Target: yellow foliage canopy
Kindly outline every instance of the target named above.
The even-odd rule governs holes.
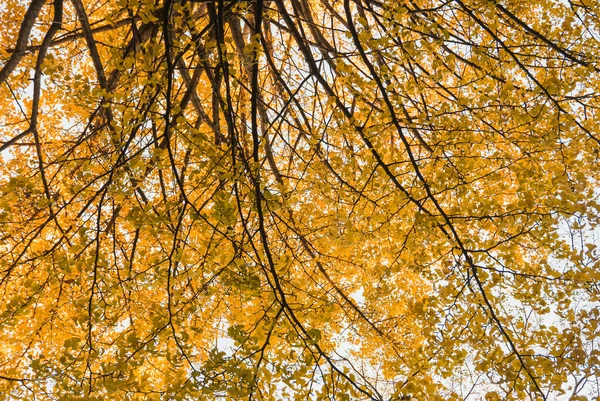
[[[375,400],[578,400],[599,398],[599,213],[600,3],[590,0],[405,0],[105,0],[4,0],[0,8],[0,103],[0,394],[6,400],[212,400],[216,399]]]

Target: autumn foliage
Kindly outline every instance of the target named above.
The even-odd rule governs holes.
[[[104,0],[2,0],[0,7],[0,245],[0,398],[7,400],[594,400],[600,398],[600,252],[597,248],[600,222],[600,4],[593,0]]]

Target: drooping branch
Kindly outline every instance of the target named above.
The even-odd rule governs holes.
[[[33,27],[42,8],[46,2],[46,0],[32,0],[32,1],[22,21],[14,51],[6,63],[0,71],[0,84],[2,84],[9,76],[19,63],[19,62],[26,52],[27,45],[29,41]]]

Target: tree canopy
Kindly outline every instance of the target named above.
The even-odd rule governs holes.
[[[101,0],[3,0],[0,12],[0,234],[0,395],[6,400],[489,400],[591,400],[600,398],[600,252],[598,248],[600,153],[600,4],[594,0]]]

